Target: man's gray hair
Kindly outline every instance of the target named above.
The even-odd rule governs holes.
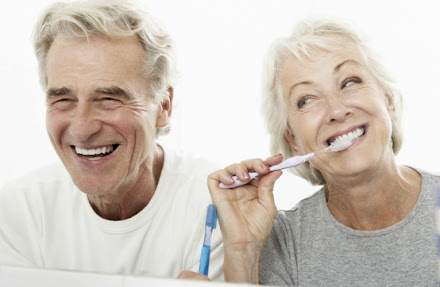
[[[86,0],[88,1],[65,2],[58,2],[51,5],[42,13],[34,29],[33,36],[34,49],[38,62],[39,67],[40,83],[45,91],[48,83],[46,64],[48,52],[55,38],[59,35],[75,38],[87,38],[95,36],[118,37],[126,37],[136,35],[143,47],[144,53],[144,73],[149,82],[150,89],[149,93],[156,102],[163,102],[169,95],[169,89],[173,87],[177,78],[174,44],[170,36],[152,16],[127,1],[121,0]],[[169,126],[157,130],[156,135],[165,134],[169,132]]]
[[[402,145],[402,131],[401,127],[402,105],[402,97],[392,78],[380,62],[379,58],[371,49],[364,36],[360,33],[349,23],[339,20],[328,18],[307,18],[297,24],[292,34],[288,37],[279,39],[274,42],[268,52],[264,68],[262,110],[267,130],[270,136],[270,145],[271,153],[276,154],[281,153],[286,158],[294,156],[294,152],[286,142],[285,137],[288,131],[287,118],[288,120],[287,107],[283,94],[282,84],[280,78],[281,69],[288,56],[293,54],[298,60],[311,57],[314,49],[321,49],[331,51],[339,37],[343,37],[354,43],[363,57],[369,71],[387,94],[393,97],[396,117],[392,121],[392,143],[394,154],[398,153]],[[326,183],[322,173],[307,162],[291,171],[315,185],[322,185]]]

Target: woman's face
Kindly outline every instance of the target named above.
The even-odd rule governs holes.
[[[293,55],[289,56],[282,67],[281,78],[288,114],[288,124],[289,130],[286,134],[285,140],[297,154],[303,154],[323,149],[340,136],[347,137],[353,140],[353,145],[346,150],[336,153],[332,152],[323,154],[311,160],[312,165],[322,172],[327,182],[334,176],[352,176],[371,170],[386,162],[394,157],[391,144],[392,123],[391,119],[394,115],[394,107],[392,97],[386,94],[372,75],[367,69],[364,61],[356,46],[350,41],[344,38],[338,38],[336,43],[331,51],[315,50],[310,58],[304,58],[302,62]]]

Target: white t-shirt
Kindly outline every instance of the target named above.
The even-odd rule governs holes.
[[[165,158],[161,176],[155,194],[147,207],[131,218],[119,221],[112,221],[101,218],[92,210],[85,193],[81,192],[73,183],[70,176],[60,163],[37,171],[4,187],[0,192],[0,265],[6,265],[113,274],[150,276],[176,278],[184,269],[198,272],[201,251],[203,243],[207,208],[211,201],[207,185],[207,175],[218,168],[206,161],[184,154],[165,149]],[[213,279],[223,278],[223,246],[218,223],[213,233],[209,277]]]

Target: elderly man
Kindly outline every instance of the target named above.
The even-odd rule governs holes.
[[[211,201],[206,185],[206,175],[216,167],[201,160],[162,147],[156,140],[156,136],[167,131],[172,109],[175,68],[173,43],[161,27],[151,17],[125,1],[108,0],[53,4],[44,11],[34,31],[34,46],[39,65],[42,86],[46,93],[47,111],[47,131],[54,148],[65,167],[52,166],[33,173],[14,183],[8,184],[0,194],[0,264],[19,266],[129,275],[176,277],[184,270],[198,271],[207,207]],[[220,231],[216,230],[212,240],[210,278],[222,277],[222,248]]]

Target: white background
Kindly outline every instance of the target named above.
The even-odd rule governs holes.
[[[410,165],[438,173],[440,157],[439,147],[440,61],[440,10],[435,1],[376,1],[335,0],[304,1],[284,0],[256,1],[224,0],[220,1],[200,0],[152,0],[137,2],[144,6],[165,25],[174,38],[178,48],[181,77],[179,83],[175,88],[176,107],[173,115],[172,133],[162,140],[168,143],[219,162],[222,166],[248,158],[269,156],[268,140],[260,114],[259,101],[261,82],[262,59],[269,45],[275,38],[288,35],[295,22],[308,15],[336,15],[353,21],[375,40],[375,45],[395,74],[404,93],[405,106],[404,115],[405,143],[397,159],[400,164]],[[50,1],[44,0],[2,1],[0,13],[0,31],[1,39],[0,52],[0,185],[30,170],[57,160],[45,131],[45,113],[44,94],[38,84],[37,68],[31,45],[30,35],[38,14]],[[312,186],[286,171],[277,184],[275,196],[279,209],[289,208],[300,199],[319,188]]]

